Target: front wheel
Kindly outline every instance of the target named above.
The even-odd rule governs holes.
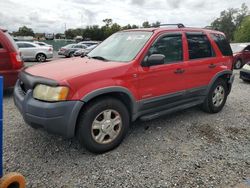
[[[103,153],[107,151],[111,150],[117,147],[121,143],[124,138],[129,127],[129,114],[127,109],[124,104],[120,101],[116,99],[112,98],[103,98],[90,103],[83,110],[80,114],[77,131],[77,136],[80,143],[84,147],[91,152],[96,153]]]
[[[240,69],[242,66],[242,62],[239,58],[235,63],[234,68],[236,69]]]
[[[226,82],[222,79],[218,79],[212,86],[202,106],[202,108],[205,112],[212,113],[216,113],[220,111],[221,111],[225,104],[227,98],[228,92],[228,90]]]

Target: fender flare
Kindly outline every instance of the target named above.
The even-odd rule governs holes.
[[[119,86],[110,86],[112,87],[107,87],[98,89],[91,92],[87,94],[83,97],[82,97],[81,101],[83,101],[85,103],[89,102],[92,99],[101,95],[116,92],[122,93],[128,96],[130,100],[131,104],[130,109],[131,107],[132,114],[136,113],[137,111],[137,105],[136,100],[132,93],[127,88]]]
[[[216,74],[211,80],[207,88],[207,89],[206,93],[208,94],[212,86],[218,78],[222,76],[227,75],[229,76],[229,79],[227,83],[229,87],[228,89],[229,89],[228,93],[230,93],[232,84],[234,80],[234,78],[233,71],[229,70],[224,70],[226,71],[222,71]]]

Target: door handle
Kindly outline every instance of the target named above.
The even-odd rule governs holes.
[[[216,66],[216,65],[212,63],[213,64],[211,64],[207,67],[211,68],[215,68]]]
[[[185,70],[180,68],[177,69],[173,72],[176,74],[181,74],[185,72]]]

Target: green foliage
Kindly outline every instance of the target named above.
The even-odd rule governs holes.
[[[143,22],[142,26],[144,27],[142,28],[150,28],[151,27],[148,21],[144,21],[146,22]]]
[[[234,34],[235,42],[250,42],[250,16],[246,16],[243,20],[239,27],[237,29]]]
[[[239,26],[244,18],[248,13],[249,12],[248,9],[247,5],[244,3],[243,2],[240,9],[234,8],[230,8],[221,12],[220,17],[214,20],[211,24],[211,28],[217,30],[222,31],[226,35],[229,40],[234,40],[234,33],[237,27],[239,27]]]
[[[21,27],[20,27],[17,32],[13,32],[13,35],[16,36],[35,36],[35,35],[32,29],[25,26]]]

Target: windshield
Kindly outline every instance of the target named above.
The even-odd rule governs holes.
[[[92,45],[88,47],[85,49],[89,50],[93,49],[98,45]]]
[[[232,49],[233,53],[240,52],[248,45],[246,44],[230,44]]]
[[[151,36],[153,32],[147,32],[135,31],[133,32],[119,32],[112,35],[95,48],[88,54],[88,56],[93,58],[97,57],[101,57],[103,59],[110,61],[115,61],[128,62],[134,59],[135,57],[139,52]]]

